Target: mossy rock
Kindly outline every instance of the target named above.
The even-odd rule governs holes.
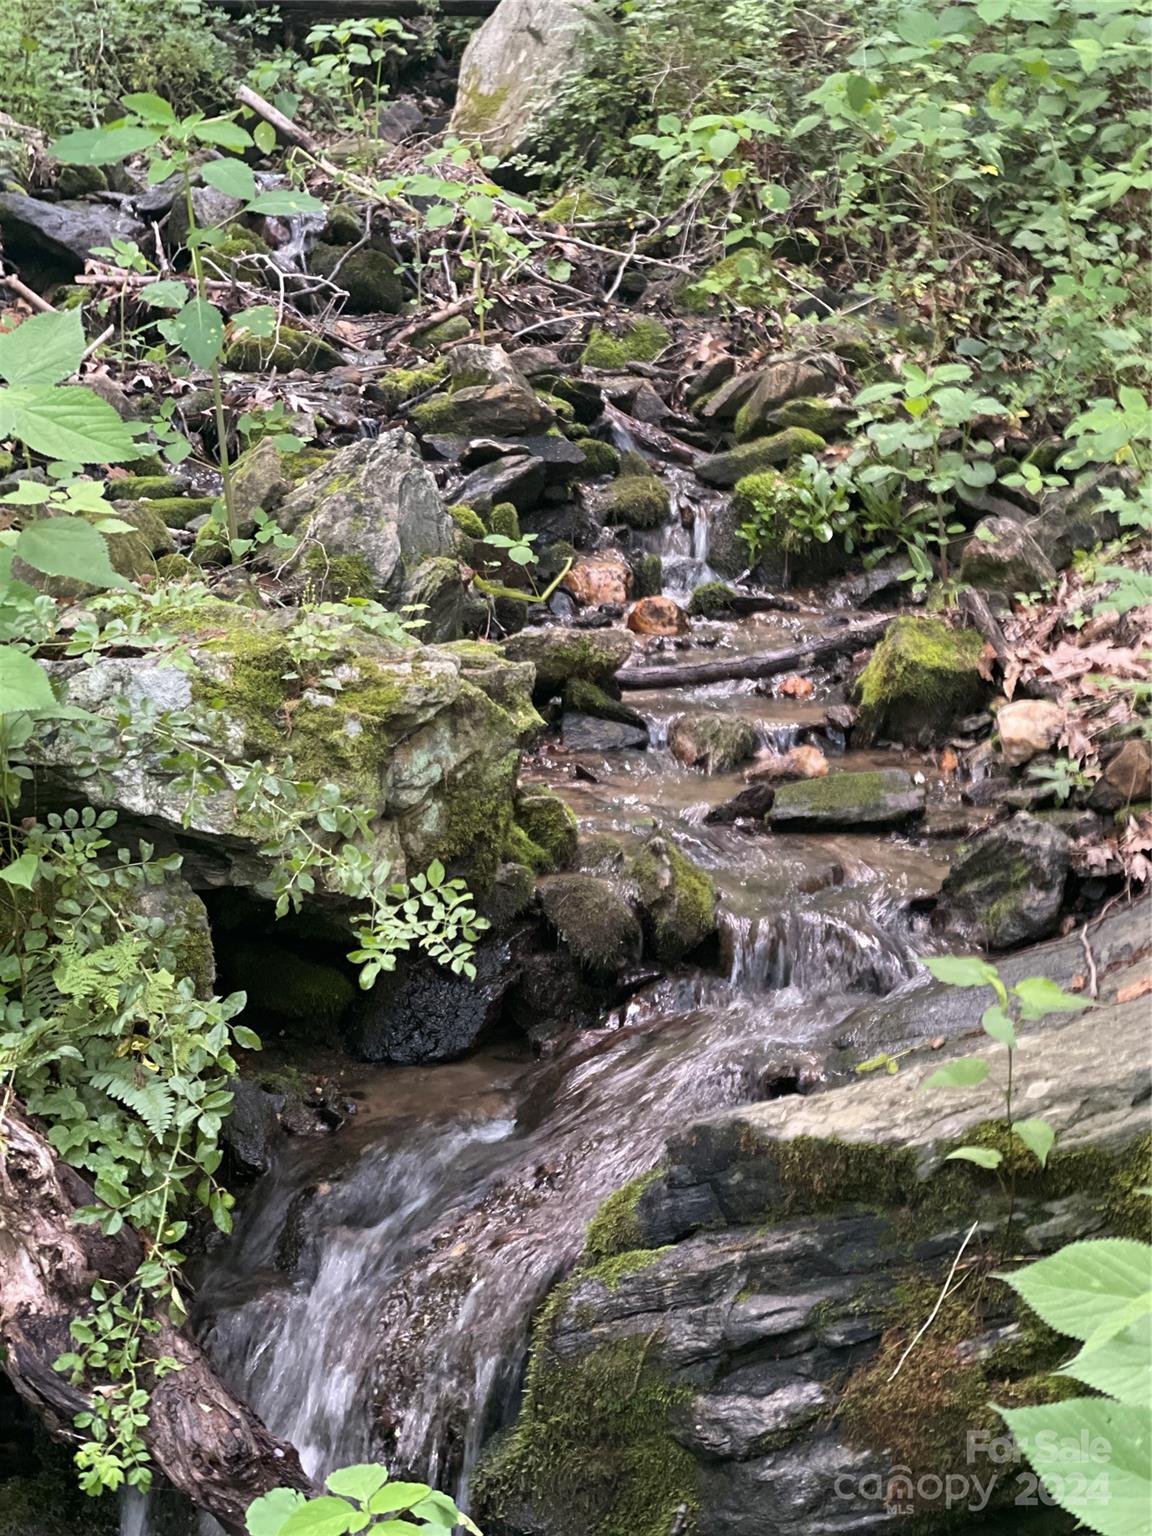
[[[239,282],[258,284],[266,280],[268,273],[267,261],[253,258],[270,257],[270,249],[266,242],[249,230],[234,228],[224,238],[204,248],[204,258],[210,274],[212,265]]]
[[[644,317],[637,320],[618,337],[598,326],[593,328],[579,360],[583,366],[607,370],[624,370],[630,362],[652,362],[669,345],[670,333],[661,323],[650,317]]]
[[[620,465],[620,453],[612,445],[592,437],[583,437],[578,441],[586,460],[578,472],[577,479],[588,480],[619,473]]]
[[[101,166],[91,165],[75,165],[65,164],[60,167],[55,188],[62,199],[80,198],[87,195],[108,191],[108,178]]]
[[[732,588],[721,582],[710,582],[699,585],[693,590],[687,610],[691,616],[712,619],[728,617],[733,613],[736,595]]]
[[[807,454],[820,454],[826,446],[824,439],[817,434],[799,427],[793,427],[766,437],[754,440],[701,460],[696,469],[697,477],[707,484],[722,488],[732,488],[742,478],[760,471],[785,465]]]
[[[538,217],[545,222],[567,225],[578,219],[598,219],[608,212],[608,206],[592,192],[585,188],[577,188],[565,193],[553,203],[539,213]]]
[[[674,301],[677,308],[691,314],[705,314],[725,303],[752,309],[765,308],[786,289],[776,275],[777,268],[776,259],[768,252],[757,248],[732,252],[701,273],[699,277],[682,284],[675,292]]]
[[[273,944],[254,944],[239,946],[228,955],[230,973],[243,978],[249,1007],[295,1022],[315,1025],[318,1030],[328,1031],[338,1024],[356,995],[356,986],[345,972],[330,964],[305,957],[295,950]]]
[[[656,959],[666,964],[674,964],[696,949],[716,932],[717,893],[711,878],[666,838],[657,836],[648,840],[632,865],[632,876],[636,883],[648,947]]]
[[[669,745],[673,755],[687,766],[698,766],[708,773],[723,773],[754,756],[760,741],[755,725],[745,718],[717,713],[701,713],[676,717],[669,729]]]
[[[576,678],[567,684],[564,691],[564,709],[577,713],[642,729],[648,729],[643,716],[619,700],[610,696],[605,690],[584,679]]]
[[[374,572],[365,557],[353,554],[329,555],[321,545],[311,545],[304,552],[301,563],[309,596],[319,601],[345,602],[351,599],[371,599],[375,597],[376,587]]]
[[[116,500],[130,501],[179,499],[189,490],[190,483],[186,477],[163,474],[150,475],[134,474],[107,481],[108,491]]]
[[[199,574],[198,569],[188,557],[178,552],[159,557],[156,561],[156,572],[158,580],[166,582],[179,582],[196,578]]]
[[[661,595],[663,591],[663,562],[661,556],[655,553],[643,553],[632,556],[630,564],[633,575],[633,597],[638,598]]]
[[[458,315],[449,318],[423,331],[414,338],[413,345],[418,351],[433,350],[463,340],[472,334],[472,324],[464,315]]]
[[[329,207],[325,223],[320,233],[320,241],[329,246],[344,247],[356,244],[361,238],[363,231],[361,218],[356,209],[349,205],[336,203]]]
[[[537,694],[547,697],[560,692],[572,679],[582,679],[602,686],[610,683],[633,650],[633,638],[629,632],[617,629],[583,630],[553,628],[524,631],[505,642],[504,653],[510,660],[531,662],[535,668]]]
[[[114,514],[118,519],[131,525],[131,532],[115,532],[105,535],[109,561],[119,575],[133,582],[156,576],[156,556],[174,553],[174,545],[168,528],[153,510],[156,503],[141,501],[115,504]],[[41,592],[58,599],[78,599],[91,596],[101,589],[86,582],[69,577],[49,575],[35,570],[17,557],[12,566],[13,575]]]
[[[222,358],[223,366],[230,370],[245,373],[262,373],[275,369],[283,373],[298,369],[310,372],[323,372],[344,365],[345,359],[339,350],[317,336],[287,327],[281,327],[278,340],[246,336],[237,338],[228,344]]]
[[[831,773],[825,777],[783,784],[778,787],[767,815],[768,824],[775,829],[790,830],[846,829],[851,830],[901,826],[923,814],[926,793],[904,769],[885,769]]]
[[[393,261],[382,252],[366,247],[350,252],[340,246],[318,243],[309,257],[310,271],[321,277],[329,279],[348,294],[347,309],[352,314],[398,313],[405,301],[405,292]]]
[[[519,518],[515,505],[506,502],[494,505],[488,515],[489,531],[513,540],[519,540],[521,536]]]
[[[603,504],[603,519],[606,524],[623,524],[636,529],[654,528],[666,521],[671,509],[670,493],[662,480],[650,474],[641,476],[622,476],[610,487]]]
[[[545,868],[554,871],[566,869],[573,861],[577,848],[578,826],[575,814],[561,798],[545,789],[523,794],[518,799],[515,810],[516,823],[545,855],[546,861]]]
[[[498,383],[490,386],[471,386],[435,395],[412,408],[409,414],[413,424],[423,436],[513,435],[543,433],[555,423],[555,413],[550,406],[522,385]]]
[[[541,907],[546,919],[575,958],[591,969],[614,974],[640,958],[642,939],[640,923],[627,901],[610,882],[587,874],[562,874],[549,877],[541,882],[539,889]]]
[[[422,369],[394,369],[380,376],[367,390],[368,398],[392,413],[411,400],[442,383],[446,374],[446,367],[442,360],[437,361]]]
[[[489,531],[480,515],[472,507],[458,504],[448,506],[447,511],[460,530],[468,539],[483,540]]]
[[[800,398],[786,402],[771,412],[764,424],[774,431],[795,427],[814,433],[827,441],[843,436],[849,423],[856,414],[853,407],[818,398]]]
[[[950,733],[957,720],[977,710],[987,697],[988,686],[980,672],[984,641],[974,630],[957,630],[939,619],[907,617],[894,619],[855,686],[861,710],[854,731],[854,741],[867,746],[882,737],[910,744],[926,745],[940,742]]]

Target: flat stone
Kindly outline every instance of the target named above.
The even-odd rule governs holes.
[[[908,773],[897,768],[871,771],[834,773],[826,777],[785,784],[778,788],[773,805],[767,816],[768,824],[775,829],[836,828],[848,830],[902,825],[920,816],[925,806],[924,786],[915,784]]]
[[[1114,811],[1129,805],[1142,804],[1152,799],[1152,744],[1146,740],[1134,739],[1125,743],[1108,762],[1090,797],[1090,804],[1098,810]]]
[[[1043,700],[1018,700],[1003,706],[996,717],[996,727],[1003,759],[1011,767],[1021,766],[1049,748],[1055,743],[1066,721],[1066,712],[1062,706]]]
[[[561,721],[561,737],[563,746],[570,751],[604,752],[631,749],[645,749],[649,742],[649,734],[646,727],[565,711]]]
[[[0,229],[10,250],[31,249],[44,253],[79,273],[94,247],[111,245],[112,240],[141,241],[147,233],[146,225],[115,206],[96,201],[50,202],[15,192],[0,193]]]

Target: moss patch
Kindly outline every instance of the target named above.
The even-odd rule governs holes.
[[[697,476],[706,483],[723,488],[731,487],[746,476],[791,462],[807,454],[819,454],[826,446],[824,439],[817,434],[799,427],[792,427],[769,436],[751,441],[703,460],[697,467]]]
[[[343,602],[350,598],[372,598],[377,594],[375,572],[365,557],[353,554],[329,555],[319,545],[311,545],[305,552],[301,567],[315,593],[321,600]]]
[[[577,818],[568,805],[557,795],[544,790],[520,796],[515,809],[516,821],[535,845],[543,851],[546,862],[544,868],[554,870],[568,868],[575,858],[578,833]]]
[[[979,670],[984,643],[974,630],[954,630],[941,620],[905,617],[894,620],[859,679],[856,690],[861,708],[854,738],[864,746],[883,736],[910,743],[934,740],[947,733],[957,719],[979,707],[987,691]]]
[[[661,1172],[658,1168],[639,1176],[617,1190],[603,1202],[589,1226],[586,1240],[585,1253],[589,1262],[596,1264],[646,1247],[646,1235],[639,1208],[642,1196],[660,1180]]]
[[[547,920],[576,959],[593,969],[614,973],[639,956],[642,936],[639,923],[628,904],[608,881],[586,874],[565,874],[549,878],[541,884],[540,895],[542,909]]]
[[[733,612],[735,592],[722,582],[709,582],[696,587],[693,591],[687,610],[691,616],[715,619],[729,615]]]
[[[654,956],[664,963],[673,964],[697,948],[715,931],[717,894],[711,879],[668,839],[658,837],[649,840],[634,862],[631,872],[638,888],[648,942]]]
[[[626,368],[630,362],[652,362],[669,344],[670,336],[666,328],[655,319],[645,317],[638,320],[619,336],[615,336],[598,326],[592,330],[580,359],[583,366],[612,370]]]
[[[446,375],[446,366],[441,359],[425,368],[417,369],[396,369],[383,374],[368,390],[369,398],[390,412],[394,412],[406,402],[441,383]]]
[[[327,1028],[338,1022],[356,994],[356,988],[348,976],[333,966],[309,959],[293,950],[265,944],[241,947],[232,953],[230,960],[236,974],[243,975],[249,1005],[283,1018]]]
[[[578,478],[585,480],[618,473],[620,465],[620,454],[612,445],[595,438],[580,438],[579,445],[585,456],[585,462],[579,470]]]
[[[225,350],[222,361],[225,368],[239,372],[254,373],[263,372],[274,368],[283,372],[299,369],[312,372],[321,372],[344,365],[344,357],[337,349],[319,337],[286,327],[281,327],[278,340],[240,337],[230,343]]]
[[[488,531],[482,518],[473,508],[460,504],[448,506],[446,510],[462,533],[472,540],[483,540]]]
[[[309,259],[311,270],[318,275],[329,279],[348,294],[348,308],[351,313],[366,314],[379,313],[396,314],[403,304],[405,293],[392,260],[382,252],[365,247],[350,253],[338,246],[319,243],[314,248]]]
[[[609,524],[625,524],[638,530],[659,526],[668,518],[671,505],[669,492],[662,480],[649,474],[630,476],[621,476],[610,489],[605,500],[603,511],[604,521]]]

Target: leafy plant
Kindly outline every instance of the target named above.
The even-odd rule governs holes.
[[[1029,763],[1026,775],[1040,786],[1048,790],[1059,805],[1063,805],[1078,791],[1090,787],[1095,777],[1067,757],[1061,756],[1048,763]]]
[[[391,1480],[385,1467],[370,1463],[343,1468],[329,1475],[325,1483],[330,1492],[310,1499],[290,1489],[278,1489],[251,1504],[246,1515],[246,1528],[251,1536],[338,1536],[366,1530],[389,1536],[406,1536],[410,1533],[449,1533],[461,1527],[473,1536],[483,1536],[476,1524],[458,1509],[453,1500],[424,1483]]]
[[[816,543],[827,543],[850,528],[849,500],[843,477],[808,454],[794,471],[785,476],[769,471],[746,476],[736,486],[734,504],[745,519],[737,531],[748,550],[750,564],[756,566],[774,548],[783,555],[783,580],[787,582],[790,557]]]

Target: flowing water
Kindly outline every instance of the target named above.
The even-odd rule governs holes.
[[[533,775],[556,785],[577,811],[583,829],[629,844],[660,829],[713,874],[721,896],[719,959],[707,969],[687,970],[644,988],[621,1010],[546,1061],[533,1061],[515,1044],[489,1046],[462,1062],[417,1068],[359,1067],[351,1079],[360,1112],[334,1137],[297,1140],[246,1198],[231,1242],[212,1261],[198,1295],[199,1334],[218,1370],[277,1433],[293,1441],[311,1473],[377,1455],[402,1475],[422,1476],[466,1499],[482,1442],[515,1413],[533,1313],[554,1282],[579,1259],[589,1220],[607,1195],[658,1161],[667,1138],[703,1112],[816,1084],[838,1023],[866,997],[889,993],[915,974],[918,939],[909,905],[937,890],[944,868],[918,846],[895,837],[759,836],[703,821],[706,810],[743,787],[739,775],[705,777],[678,765],[664,746],[669,720],[683,708],[737,710],[756,719],[761,741],[781,750],[821,725],[823,705],[760,695],[745,683],[629,696],[652,726],[651,750],[583,758],[583,778],[571,777],[571,758],[541,759]],[[795,631],[795,621],[776,616],[725,627],[720,644],[757,650]],[[149,1536],[148,1515],[136,1504],[124,1510],[123,1536]],[[843,766],[868,766],[874,759],[859,753]]]

